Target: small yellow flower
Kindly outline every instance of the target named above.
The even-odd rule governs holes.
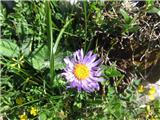
[[[155,98],[155,96],[153,95],[148,95],[150,100],[154,100]]]
[[[156,92],[156,88],[153,86],[152,85],[149,91],[148,90],[148,95],[150,100],[154,100],[155,99],[155,95],[154,95]]]
[[[16,103],[19,105],[22,105],[24,103],[24,99],[21,97],[20,97],[16,99]]]
[[[152,95],[156,93],[156,88],[153,86],[151,86],[150,91],[149,89],[148,95]]]
[[[20,120],[27,120],[27,115],[25,113],[19,116]]]
[[[140,93],[144,92],[144,86],[143,85],[139,85],[138,88],[138,92]]]
[[[34,116],[36,116],[38,113],[38,109],[34,107],[31,107],[30,114]]]

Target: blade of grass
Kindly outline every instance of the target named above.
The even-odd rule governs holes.
[[[66,24],[64,25],[59,34],[56,40],[55,44],[53,48],[53,54],[55,54],[59,43],[65,30],[69,24],[70,24],[73,19],[69,19],[71,20],[67,20]]]
[[[49,43],[50,55],[50,77],[51,81],[54,81],[55,74],[54,65],[54,58],[56,51],[58,47],[58,45],[63,34],[67,26],[71,23],[72,19],[67,21],[66,23],[61,30],[58,36],[54,45],[53,47],[53,41],[52,26],[52,22],[51,13],[50,2],[48,1],[46,1],[46,10],[47,14],[46,18],[47,22],[46,20],[47,24],[47,34],[48,40],[50,44]]]
[[[52,82],[54,78],[54,61],[53,48],[52,50],[53,46],[53,40],[52,27],[52,23],[51,12],[50,5],[50,1],[46,1],[46,16],[47,30],[48,45],[48,46],[50,50],[50,77]]]
[[[61,30],[58,36],[54,45],[53,47],[53,41],[52,26],[52,22],[51,13],[50,2],[48,1],[46,1],[46,10],[47,14],[46,18],[47,22],[46,20],[47,24],[47,34],[48,40],[50,44],[49,43],[50,55],[50,75],[51,81],[54,81],[55,74],[54,65],[54,58],[58,45],[63,34],[66,28],[70,23],[72,20],[72,19],[67,21],[66,23]]]
[[[67,35],[69,35],[74,37],[78,37],[80,36],[67,32],[63,32]],[[60,30],[58,28],[54,28],[54,26],[52,29],[59,32]]]
[[[87,2],[88,1],[84,0],[84,16],[85,20],[84,18],[85,22],[85,38],[84,49],[85,53],[87,49],[87,13],[86,9],[87,5],[86,7]]]

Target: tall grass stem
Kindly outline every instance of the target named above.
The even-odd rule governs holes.
[[[87,1],[86,0],[82,1],[84,2],[84,16],[85,20],[84,18],[85,22],[85,40],[84,47],[85,53],[87,49]]]
[[[58,45],[61,39],[63,34],[65,31],[65,30],[69,24],[70,24],[73,19],[69,19],[71,20],[67,20],[66,23],[61,30],[57,38],[53,48],[53,54],[55,54],[58,47]]]
[[[53,46],[53,40],[52,25],[51,11],[50,6],[50,1],[46,1],[46,14],[47,12],[46,16],[47,30],[48,45],[50,50],[50,77],[53,82],[54,76],[54,61],[53,48],[52,50]]]

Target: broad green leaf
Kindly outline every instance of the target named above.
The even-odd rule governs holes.
[[[12,40],[2,39],[0,41],[0,56],[14,57],[18,57],[19,53],[19,48],[16,43],[15,44]]]
[[[41,114],[40,112],[39,120],[46,120],[47,118],[46,114],[43,112]]]
[[[31,62],[34,68],[38,70],[42,70],[40,69],[50,66],[48,64],[50,63],[48,62],[49,56],[49,51],[47,46],[46,45],[42,46],[44,45],[38,47],[33,55],[32,59],[31,57]]]
[[[40,70],[44,68],[49,68],[50,64],[49,59],[49,50],[47,46],[45,45],[43,46],[39,46],[36,50],[32,56],[34,56],[30,59],[32,60],[30,61],[35,69]],[[64,60],[63,60],[65,56],[66,56],[70,53],[68,52],[59,52],[59,51],[55,54],[54,61],[54,66],[55,70],[59,70],[64,68],[65,67]]]
[[[54,62],[55,66],[54,65],[55,69],[56,70],[60,70],[64,69],[65,66],[64,59],[69,53],[68,51],[64,52],[58,52],[55,54],[55,58]]]
[[[21,45],[22,54],[27,57],[28,57],[28,56],[31,52],[31,46],[32,48],[31,44],[32,44],[30,40],[28,40]]]

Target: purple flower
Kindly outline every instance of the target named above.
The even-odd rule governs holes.
[[[78,91],[84,90],[88,92],[92,92],[96,90],[99,90],[99,83],[97,82],[100,82],[104,79],[102,78],[101,77],[101,70],[99,66],[101,62],[101,59],[97,59],[97,55],[92,53],[92,51],[89,51],[85,56],[83,51],[82,49],[80,50],[76,50],[78,51],[74,52],[72,58],[66,57],[64,60],[66,64],[66,68],[64,70],[65,72],[61,74],[64,75],[67,80],[67,81],[69,84],[68,88],[77,88]]]

